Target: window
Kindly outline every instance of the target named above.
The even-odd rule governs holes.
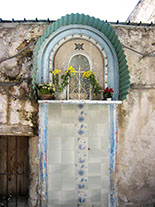
[[[83,79],[83,74],[85,71],[89,71],[91,68],[90,69],[90,64],[89,60],[85,55],[81,54],[76,54],[72,56],[70,62],[69,61],[69,66],[73,66],[73,67],[75,70],[75,76],[72,77],[69,84],[69,98],[72,99],[89,99],[91,94],[90,85],[88,81],[84,78]]]

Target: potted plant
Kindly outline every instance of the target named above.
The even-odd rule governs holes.
[[[56,69],[52,72],[54,76],[53,81],[54,84],[56,89],[56,99],[66,99],[66,90],[65,90],[67,85],[69,84],[69,79],[73,76],[71,75],[75,75],[75,70],[71,65],[70,67],[66,69],[64,74],[60,75],[61,71],[61,70]]]
[[[54,84],[50,83],[41,83],[43,84],[39,84],[37,87],[38,95],[39,99],[44,100],[54,100],[55,98],[55,88]]]
[[[107,88],[109,87],[105,88],[103,92],[103,96],[105,100],[111,100],[114,92],[112,88]]]
[[[84,72],[83,77],[88,80],[92,87],[92,91],[93,95],[94,95],[98,96],[100,92],[101,88],[100,84],[98,82],[96,77],[94,73],[89,70],[89,71]]]

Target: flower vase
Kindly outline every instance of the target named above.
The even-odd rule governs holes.
[[[66,100],[66,88],[64,88],[62,92],[58,92],[58,91],[55,92],[56,100]]]
[[[111,94],[107,93],[103,93],[103,100],[111,101],[112,99],[112,98]]]
[[[100,96],[98,95],[94,95],[93,93],[93,100],[100,100]]]
[[[99,90],[99,92],[100,100],[104,100],[104,98],[103,91],[105,90]]]

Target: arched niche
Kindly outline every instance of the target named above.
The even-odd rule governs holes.
[[[56,54],[60,49],[63,45],[67,44],[67,42],[75,40],[87,41],[99,50],[102,56],[104,64],[104,69],[105,73],[103,79],[107,79],[107,86],[114,88],[114,93],[113,100],[123,100],[127,97],[130,82],[129,79],[129,73],[125,54],[115,32],[109,23],[100,20],[93,17],[77,14],[71,14],[61,18],[52,24],[45,32],[42,36],[37,43],[34,53],[34,58],[33,81],[33,87],[35,90],[36,84],[44,82],[48,82],[50,78],[50,73],[53,69],[53,64],[54,58]]]

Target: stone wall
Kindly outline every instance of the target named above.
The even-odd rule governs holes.
[[[0,135],[5,135],[10,136],[14,135],[21,136],[27,136],[29,140],[29,166],[30,170],[29,181],[29,207],[38,207],[38,171],[39,173],[38,166],[39,161],[38,158],[38,103],[34,100],[33,95],[31,84],[31,75],[33,67],[33,53],[34,45],[30,47],[15,58],[5,61],[0,64]],[[0,60],[1,60],[14,55],[19,52],[28,45],[32,43],[40,37],[44,31],[44,29],[48,27],[48,24],[31,24],[27,23],[25,24],[7,23],[9,24],[2,23],[0,26]]]
[[[1,125],[0,129],[0,133],[4,135],[12,135],[15,133],[19,135],[21,134],[26,136],[33,135],[37,135],[37,122],[38,104],[30,97],[33,96],[31,85],[31,76],[33,65],[33,49],[34,45],[33,45],[15,58],[2,62],[0,66],[0,96],[1,100],[0,105],[0,121]],[[0,26],[0,37],[1,35],[0,44],[0,60],[4,59],[13,55],[14,55],[20,51],[25,47],[39,38],[44,31],[47,25],[40,24],[22,24],[10,23],[6,24],[1,23]]]
[[[153,27],[113,25],[116,32],[122,44],[144,54],[144,56],[130,50],[125,47],[124,49],[126,54],[130,72],[131,80],[131,86],[130,93],[122,105],[118,107],[118,144],[117,167],[118,207],[131,206],[135,207],[153,206],[153,195],[155,192],[155,171],[153,164],[155,155],[153,141],[155,134],[153,128],[155,124],[154,100],[155,96],[154,90],[155,86],[154,80],[155,74],[154,68],[155,60],[152,54],[155,45],[154,36],[155,31]],[[21,135],[30,137],[30,146],[29,150],[30,158],[30,169],[31,173],[30,184],[30,196],[29,203],[30,207],[37,206],[38,198],[38,162],[37,154],[38,132],[38,103],[33,99],[33,95],[31,87],[31,75],[33,64],[33,54],[34,44],[18,56],[12,59],[4,61],[0,65],[0,135]],[[42,23],[0,23],[0,60],[11,56],[19,52],[25,47],[39,38],[50,24]]]

